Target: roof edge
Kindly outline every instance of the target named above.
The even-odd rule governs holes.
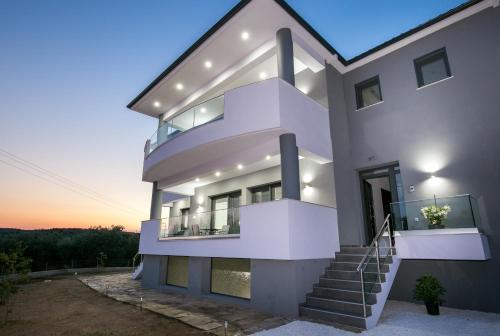
[[[284,0],[273,0],[293,18],[324,47],[334,55],[337,55],[338,59],[342,65],[347,66],[352,64],[393,44],[460,12],[477,4],[487,0],[470,0],[438,16],[370,49],[348,60],[347,60],[328,42],[304,19]],[[158,76],[127,105],[130,110],[140,100],[153,88],[202,44],[227,22],[253,0],[242,0],[236,5],[218,21],[167,68]]]
[[[446,12],[439,15],[409,30],[398,35],[393,38],[366,51],[348,60],[345,65],[349,65],[354,63],[370,55],[406,38],[435,24],[466,9],[486,0],[470,0],[458,6],[451,9]]]

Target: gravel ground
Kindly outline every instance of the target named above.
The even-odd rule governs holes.
[[[467,335],[496,336],[500,335],[500,314],[487,313],[441,307],[441,316],[431,316],[426,314],[425,306],[411,303],[395,301],[388,301],[378,325],[374,328],[359,334],[352,333],[329,326],[303,321],[295,321],[277,328],[254,334],[254,336],[331,336],[343,335],[384,336],[394,335],[403,336]]]

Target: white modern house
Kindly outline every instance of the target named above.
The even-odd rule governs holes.
[[[344,58],[284,1],[272,0],[241,1],[173,63],[127,106],[131,109],[158,119],[160,125],[145,145],[143,180],[153,184],[150,219],[142,222],[139,253],[143,254],[142,285],[232,302],[287,316],[303,315],[364,328],[375,326],[387,298],[411,300],[415,279],[428,272],[436,276],[447,289],[446,304],[456,307],[500,312],[500,261],[494,257],[500,243],[499,202],[500,104],[497,97],[500,74],[500,8],[497,0],[470,1],[349,61]],[[446,219],[432,225],[421,213],[424,206],[451,207]]]

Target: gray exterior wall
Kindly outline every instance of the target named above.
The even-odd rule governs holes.
[[[281,260],[271,260],[253,259],[251,265],[251,275],[252,279],[251,286],[251,303],[255,308],[279,315],[292,316],[298,316],[299,312],[299,305],[305,302],[305,295],[313,291],[313,284],[318,282],[320,275],[324,274],[324,270],[330,263],[330,259],[304,260],[293,260],[289,261]]]
[[[187,293],[191,295],[205,297],[216,300],[252,307],[256,309],[269,312],[274,314],[295,317],[299,315],[299,305],[305,302],[306,294],[312,292],[312,285],[318,281],[319,276],[323,274],[325,269],[330,263],[329,259],[287,261],[283,260],[251,260],[251,299],[249,300],[214,294],[210,293],[211,269],[211,258],[201,257],[189,257],[189,277],[188,288],[183,288],[166,285],[166,273],[168,256],[145,255],[143,262],[142,287],[151,288],[179,293]]]
[[[488,237],[493,259],[486,261],[403,261],[391,293],[393,299],[410,300],[415,278],[425,273],[432,273],[440,279],[448,291],[444,299],[446,305],[463,308],[500,312],[500,288],[497,283],[500,278],[500,213],[498,189],[500,182],[500,140],[500,104],[498,99],[500,72],[500,46],[498,35],[500,28],[500,7],[488,9],[439,31],[342,76],[329,66],[327,71],[338,208],[341,244],[364,244],[360,187],[356,170],[398,161],[405,189],[405,200],[410,200],[470,193],[479,200],[482,224],[480,228]],[[453,77],[418,90],[413,60],[445,46]],[[354,84],[379,74],[383,99],[382,103],[356,111]],[[427,182],[432,171],[441,181],[437,188]],[[413,194],[408,191],[409,184],[417,188]]]
[[[251,204],[251,194],[248,188],[281,181],[281,175],[280,166],[276,166],[271,168],[210,184],[202,187],[196,188],[194,196],[189,198],[174,202],[170,214],[171,217],[180,216],[180,209],[189,207],[192,213],[196,212],[200,206],[200,212],[211,211],[211,204],[210,197],[213,196],[240,190],[242,194],[240,199],[241,205],[246,205]],[[335,187],[333,177],[333,163],[320,164],[307,159],[299,160],[299,166],[301,178],[305,175],[309,175],[312,179],[308,184],[311,188],[308,193],[304,192],[305,183],[301,181],[301,200],[308,202],[332,207],[336,207]]]

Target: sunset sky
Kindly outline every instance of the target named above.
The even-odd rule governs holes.
[[[31,228],[76,227],[123,225],[129,230],[138,231],[140,221],[148,218],[151,184],[141,182],[144,143],[157,127],[157,120],[126,109],[127,103],[231,8],[236,4],[236,0],[128,1],[117,0],[53,1],[0,0],[0,227]],[[289,4],[295,9],[347,59],[460,4],[460,0],[363,1],[289,0]]]

